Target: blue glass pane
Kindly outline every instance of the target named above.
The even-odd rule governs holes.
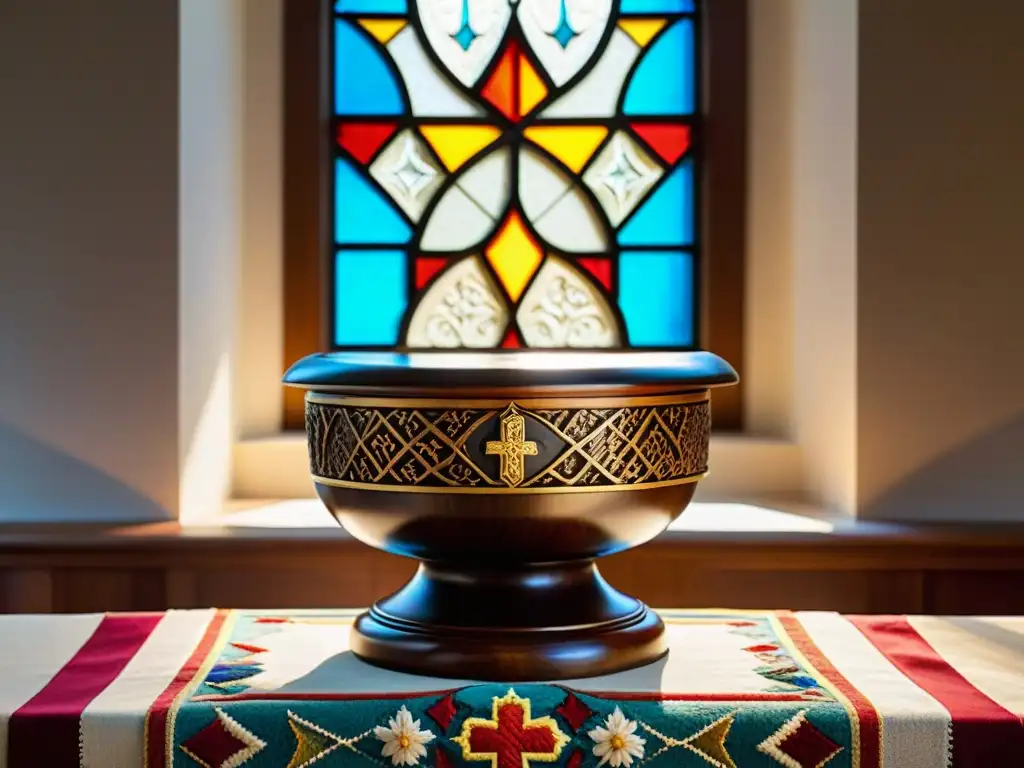
[[[691,114],[694,110],[695,89],[694,46],[694,23],[687,18],[679,21],[655,40],[644,54],[628,86],[623,106],[624,112],[631,115]]]
[[[385,62],[383,55],[374,42],[366,35],[358,31],[346,21],[336,20],[335,25],[335,107],[337,113],[349,115],[394,115],[403,113],[403,99],[393,74]]]
[[[407,10],[406,0],[337,0],[334,6],[336,12],[371,13],[389,13],[404,14]]]
[[[335,240],[341,244],[405,244],[411,236],[411,228],[386,197],[374,184],[356,170],[350,162],[339,157],[336,161],[335,194]]]
[[[621,0],[620,10],[622,14],[638,13],[657,13],[690,12],[695,11],[695,0]]]
[[[397,343],[400,324],[406,305],[406,257],[404,251],[392,250],[342,250],[337,253],[335,279],[335,317],[334,336],[338,346],[358,345],[393,345]]]
[[[694,345],[693,262],[691,254],[685,252],[645,251],[622,251],[619,262],[619,304],[625,321],[630,345],[635,347],[678,346],[688,347]]]
[[[694,201],[693,196],[693,161],[687,158],[651,194],[640,206],[633,216],[627,220],[618,235],[618,242],[624,246],[666,245],[687,245],[693,242]]]

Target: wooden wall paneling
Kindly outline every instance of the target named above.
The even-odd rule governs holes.
[[[826,571],[672,568],[653,577],[645,568],[628,571],[615,567],[602,570],[614,585],[654,606],[702,608],[820,610],[829,610],[850,613],[919,613],[923,605],[920,571],[890,571],[830,570]]]
[[[147,568],[143,569],[134,569],[127,574],[131,584],[131,602],[133,610],[152,611],[164,610],[170,605],[167,597],[166,570],[158,568]]]
[[[56,568],[52,573],[54,589],[54,611],[58,613],[85,613],[109,611],[127,611],[136,610],[133,597],[132,569],[106,568]]]
[[[184,609],[204,607],[199,599],[198,580],[198,572],[193,569],[185,569],[173,567],[167,569],[164,574],[165,588],[165,594],[167,602],[167,608]]]
[[[12,568],[0,570],[0,613],[53,613],[53,583],[51,571],[45,568]]]
[[[396,562],[388,562],[386,566],[378,565],[371,566],[371,582],[374,599],[397,592],[415,573],[417,568],[416,562],[407,558],[395,558]],[[363,600],[359,604],[368,605],[370,601]]]
[[[925,612],[925,586],[926,570],[882,570],[865,572],[864,576],[866,607],[863,613],[907,614],[919,614]],[[817,578],[812,573],[811,578]]]
[[[925,575],[925,598],[922,612],[928,614],[973,615],[1024,615],[1024,570],[1012,571],[984,570],[947,570],[932,572]]]
[[[791,608],[873,613],[1024,614],[1024,535],[966,535],[957,543],[925,533],[907,533],[888,541],[837,537],[763,539],[665,536],[638,549],[602,560],[600,569],[611,583],[657,607]],[[43,537],[31,544],[5,542],[0,528],[0,612],[86,612],[208,607],[247,607],[270,610],[291,607],[361,607],[395,590],[414,573],[415,561],[376,551],[345,537],[278,538],[250,534],[240,537],[186,533],[150,539]]]
[[[263,561],[258,569],[249,564],[234,563],[229,568],[222,564],[214,568],[201,568],[195,572],[195,597],[200,605],[270,609],[289,607],[364,607],[376,598],[396,590],[414,573],[415,563],[408,559],[388,555],[360,545],[339,555],[327,553],[281,558],[272,569]]]

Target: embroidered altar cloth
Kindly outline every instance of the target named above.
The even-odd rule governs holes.
[[[0,768],[33,766],[279,768],[403,765],[478,768],[633,766],[716,768],[844,768],[1024,765],[1024,618],[857,616],[807,612],[661,611],[667,625],[670,654],[652,665],[608,676],[568,681],[505,684],[421,677],[387,671],[361,663],[348,649],[348,632],[356,611],[230,611],[210,609],[144,614],[0,617]]]

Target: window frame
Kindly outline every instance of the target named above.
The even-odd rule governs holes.
[[[742,374],[744,325],[748,141],[748,0],[701,0],[704,22],[700,88],[703,143],[698,175],[702,198],[700,230],[702,238],[699,266],[699,345],[729,360]],[[289,0],[283,4],[283,243],[284,365],[330,347],[326,332],[328,308],[327,281],[330,272],[324,252],[330,225],[329,134],[332,123],[328,92],[331,0]],[[733,386],[716,392],[714,419],[716,431],[740,431],[743,427],[742,388]],[[303,429],[304,422],[303,392],[286,388],[283,398],[284,429]]]

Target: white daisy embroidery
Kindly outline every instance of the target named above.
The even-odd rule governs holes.
[[[427,755],[425,745],[436,737],[428,730],[419,730],[420,720],[413,720],[410,712],[403,705],[393,718],[389,720],[389,727],[377,726],[374,730],[375,736],[383,742],[382,753],[383,757],[390,757],[393,765],[417,765],[420,757]]]
[[[637,722],[626,718],[618,707],[608,716],[604,727],[598,726],[587,733],[595,743],[592,753],[601,758],[598,765],[609,763],[612,768],[617,768],[621,765],[630,766],[634,758],[643,758],[645,739],[636,736]]]

